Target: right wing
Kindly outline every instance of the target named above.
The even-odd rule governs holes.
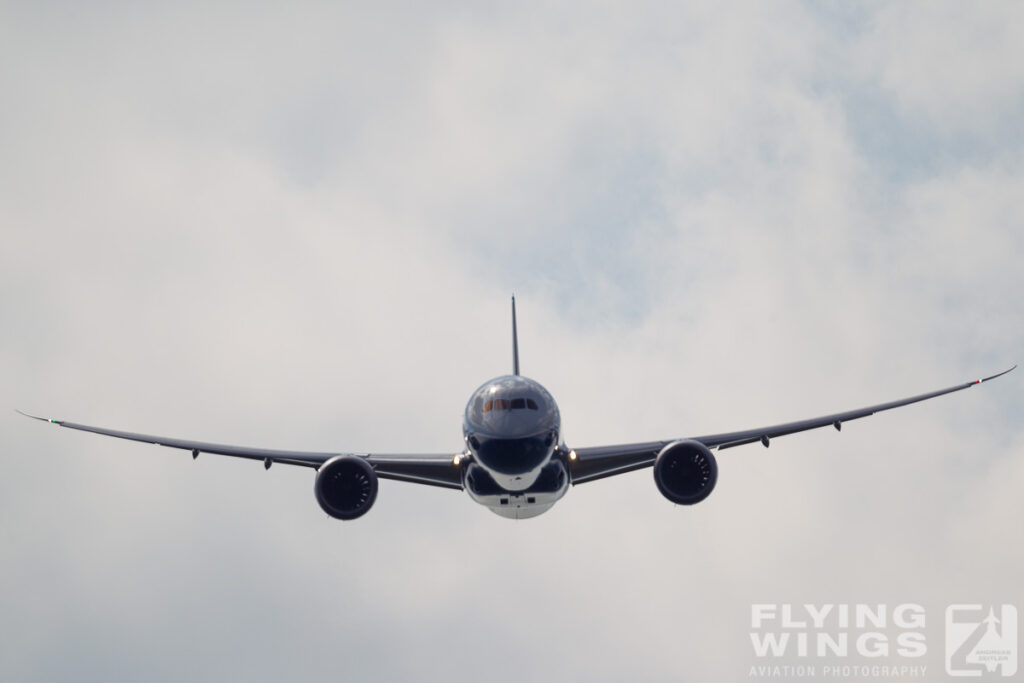
[[[143,434],[86,425],[71,422],[40,417],[18,411],[21,415],[70,429],[190,451],[194,459],[201,453],[230,456],[263,461],[266,468],[275,463],[304,466],[317,469],[329,459],[343,454],[365,458],[381,478],[462,490],[461,470],[457,463],[464,453],[446,454],[369,454],[334,452],[308,452],[236,446]]]
[[[767,447],[772,438],[828,426],[840,430],[843,423],[884,411],[966,389],[1001,376],[1015,369],[1016,365],[1009,369],[985,378],[906,398],[861,408],[808,419],[752,429],[690,438],[703,444],[710,449],[723,449],[758,442]],[[570,453],[570,470],[573,485],[652,466],[662,448],[676,440],[669,440],[576,449]]]

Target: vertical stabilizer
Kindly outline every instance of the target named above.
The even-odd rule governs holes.
[[[513,375],[520,375],[519,368],[518,345],[516,317],[515,298],[513,294],[511,303],[512,309],[512,320],[513,354]]]

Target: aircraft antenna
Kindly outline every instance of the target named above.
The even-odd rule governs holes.
[[[515,298],[513,294],[511,302],[512,314],[513,357],[513,375],[520,375],[519,368],[518,345],[517,333],[516,316]]]

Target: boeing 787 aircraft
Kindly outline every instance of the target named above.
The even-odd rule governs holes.
[[[674,504],[691,505],[705,500],[717,483],[717,464],[713,451],[759,442],[765,447],[776,437],[827,426],[840,430],[845,422],[961,390],[1006,374],[1016,367],[986,378],[886,403],[783,424],[712,435],[609,446],[569,448],[561,438],[560,412],[553,397],[541,384],[519,373],[515,302],[512,298],[513,373],[489,380],[473,392],[465,409],[463,424],[464,449],[454,454],[393,454],[292,451],[233,446],[114,430],[22,414],[68,428],[190,451],[194,460],[201,452],[261,460],[268,469],[274,462],[316,469],[314,491],[318,503],[329,516],[344,520],[356,519],[370,510],[376,498],[380,478],[466,491],[472,499],[501,516],[514,519],[532,518],[550,509],[572,486],[652,466],[655,483],[660,492]]]

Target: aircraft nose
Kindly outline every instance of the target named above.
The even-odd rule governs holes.
[[[532,436],[559,426],[559,418],[557,408],[547,392],[533,381],[519,376],[497,378],[480,387],[471,398],[466,410],[466,431],[489,437],[514,438]]]

